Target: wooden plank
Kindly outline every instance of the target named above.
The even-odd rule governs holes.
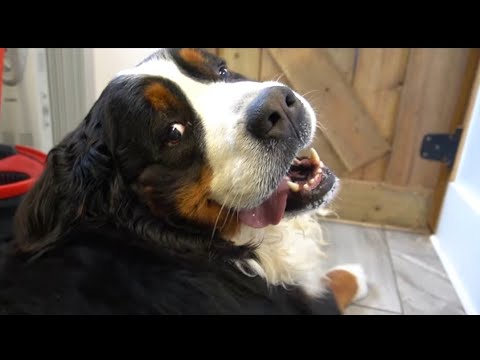
[[[469,57],[470,49],[441,49],[444,51],[437,55],[443,58],[439,63],[432,64],[432,71],[438,66],[435,83],[439,86],[432,85],[431,90],[428,90],[428,96],[436,96],[429,105],[437,110],[425,117],[417,137],[417,156],[413,158],[413,163],[408,184],[411,186],[415,186],[419,185],[430,188],[434,188],[438,180],[440,169],[443,165],[438,162],[434,162],[424,159],[419,156],[419,151],[422,139],[425,134],[431,132],[449,132],[464,81]],[[446,61],[446,65],[442,64]]]
[[[359,49],[353,48],[329,48],[326,49],[332,60],[335,65],[347,83],[351,84],[353,80],[356,65],[356,61],[357,55]]]
[[[413,188],[399,187],[383,183],[344,179],[341,183],[339,194],[330,207],[333,211],[340,219],[375,224],[386,225],[422,231],[426,231],[427,227],[427,215],[430,207],[431,201],[432,190],[420,188]]]
[[[356,72],[356,62],[358,57],[359,49],[357,48],[328,48],[326,49],[338,71],[341,73],[344,79],[347,83],[351,85],[353,81],[355,70]],[[349,172],[345,175],[349,178],[354,179],[363,179],[363,167],[361,167]]]
[[[277,81],[291,87],[288,78],[283,71],[275,61],[272,57],[267,49],[261,49],[261,63],[260,78],[259,76],[260,81]]]
[[[269,49],[270,53],[280,67],[285,73],[294,87],[301,93],[306,93],[313,90],[320,90],[310,101],[318,112],[321,120],[325,127],[324,133],[347,169],[351,171],[381,156],[389,151],[389,145],[382,137],[373,121],[350,87],[336,69],[327,53],[321,49],[297,49],[293,51],[289,49]]]
[[[480,49],[471,49],[463,83],[450,128],[450,133],[452,133],[459,127],[467,129],[470,121],[476,96],[480,90]],[[444,163],[441,166],[439,178],[434,190],[431,210],[428,217],[428,223],[433,233],[437,231],[438,220],[449,180],[453,181],[457,172],[458,160],[456,160],[451,171]],[[457,151],[457,159],[461,156],[466,132],[465,129]]]
[[[360,49],[353,84],[354,89],[357,91],[358,96],[375,122],[382,136],[391,144],[393,136],[400,98],[408,60],[409,49],[396,49],[392,48],[384,49],[367,48]],[[361,169],[361,178],[365,180],[374,181],[383,181],[388,163],[389,154],[387,154]]]
[[[225,59],[229,67],[233,70],[240,73],[253,80],[258,80],[260,72],[260,61],[261,49],[257,48],[219,48],[219,56]]]
[[[359,226],[367,228],[374,228],[387,230],[402,231],[407,233],[428,235],[432,232],[427,228],[417,228],[417,229],[401,227],[387,224],[382,224],[368,223],[352,220],[343,219],[339,218],[319,216],[319,220],[322,222],[333,222],[346,224]]]
[[[412,49],[410,53],[406,76],[401,98],[391,156],[385,178],[388,183],[399,185],[423,186],[429,188],[434,188],[438,178],[440,163],[421,159],[419,152],[421,142],[426,133],[447,132],[451,121],[468,60],[468,49]]]
[[[318,129],[317,130],[316,135],[312,145],[318,153],[322,161],[338,176],[345,176],[348,172],[344,164],[338,156],[332,146],[328,141],[324,133]]]
[[[347,84],[351,85],[353,81],[359,49],[353,48],[327,48],[326,50],[330,57],[338,72],[342,75],[344,80]],[[338,162],[338,155],[334,154],[333,159],[330,159],[332,165],[331,168],[338,175],[346,176],[349,178],[363,178],[363,167],[354,170],[349,172],[343,164]],[[324,162],[328,164],[328,160]]]

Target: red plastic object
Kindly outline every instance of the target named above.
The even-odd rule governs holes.
[[[23,195],[30,190],[33,185],[41,175],[45,167],[47,157],[46,154],[32,148],[25,146],[17,145],[15,146],[17,153],[13,155],[0,160],[0,172],[19,172],[27,174],[29,177],[28,179],[0,186],[0,200]]]

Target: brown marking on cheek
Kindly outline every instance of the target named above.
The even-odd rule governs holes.
[[[184,48],[179,51],[179,54],[182,59],[187,62],[193,65],[199,65],[204,64],[205,60],[202,55],[202,54],[195,50],[194,49]]]
[[[202,170],[200,178],[197,182],[193,183],[181,188],[175,195],[177,205],[177,209],[182,216],[196,223],[212,227],[216,225],[222,235],[228,238],[232,237],[239,229],[239,223],[236,214],[231,212],[228,215],[228,210],[222,207],[216,202],[209,200],[208,197],[210,194],[210,186],[212,179],[212,169],[206,165]]]
[[[358,290],[358,286],[357,279],[353,274],[347,271],[343,270],[332,270],[325,275],[328,279],[328,284],[333,293],[336,300],[337,304],[342,312],[344,311],[347,306],[351,303],[356,294]]]
[[[146,88],[144,93],[146,98],[154,108],[155,110],[160,111],[165,111],[171,109],[179,108],[180,104],[178,100],[166,87],[159,83],[153,83]]]

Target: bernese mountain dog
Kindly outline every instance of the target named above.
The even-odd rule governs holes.
[[[360,265],[352,264],[325,269],[322,235],[317,213],[335,196],[339,180],[322,162],[315,150],[309,150],[316,128],[316,116],[310,104],[292,89],[278,82],[256,82],[228,69],[223,60],[201,49],[160,49],[134,67],[121,72],[111,80],[81,123],[49,152],[45,171],[19,206],[15,220],[15,237],[2,252],[0,260],[0,314],[342,314],[351,302],[367,294],[366,278]]]

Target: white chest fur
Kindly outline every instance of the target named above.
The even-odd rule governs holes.
[[[322,229],[318,221],[318,214],[321,210],[300,215],[290,219],[285,219],[275,226],[270,226],[260,229],[242,226],[240,231],[232,240],[238,245],[250,243],[259,244],[255,252],[258,260],[239,261],[236,264],[243,273],[250,276],[262,276],[269,284],[286,286],[293,285],[302,287],[309,295],[320,296],[325,289],[324,284],[321,280],[326,271],[325,264],[325,255],[321,248],[326,244],[323,238]]]

